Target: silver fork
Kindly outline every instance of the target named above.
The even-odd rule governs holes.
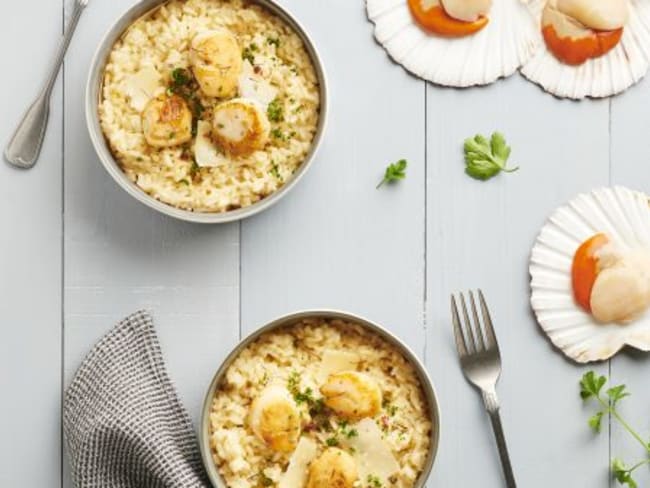
[[[485,407],[489,415],[494,432],[507,488],[517,488],[507,448],[499,412],[500,407],[496,392],[496,384],[501,372],[501,361],[499,349],[492,322],[487,305],[481,289],[478,293],[483,324],[479,318],[473,292],[469,292],[470,302],[473,320],[473,326],[468,311],[464,295],[459,293],[464,325],[464,332],[461,322],[455,296],[451,296],[451,310],[456,344],[463,372],[468,381],[481,391]]]
[[[74,10],[56,54],[54,62],[46,80],[38,96],[28,108],[6,148],[4,154],[7,161],[14,166],[24,169],[28,169],[34,166],[39,156],[45,135],[49,116],[50,101],[53,88],[66,52],[82,13],[89,0],[75,0]]]

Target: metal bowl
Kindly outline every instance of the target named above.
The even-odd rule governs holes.
[[[264,210],[276,203],[294,187],[310,167],[322,140],[326,125],[328,104],[326,75],[319,55],[312,41],[302,26],[288,11],[271,0],[248,0],[259,5],[280,18],[296,32],[302,40],[314,66],[318,80],[321,100],[319,122],[311,149],[306,158],[290,180],[275,192],[252,205],[234,210],[220,213],[196,212],[180,209],[159,201],[142,190],[126,176],[113,156],[101,129],[98,112],[102,89],[104,68],[113,46],[130,26],[137,20],[169,0],[142,0],[124,13],[109,30],[101,42],[92,62],[87,84],[85,109],[88,128],[93,145],[103,165],[119,186],[140,202],[162,213],[182,220],[200,223],[224,223],[244,219]]]
[[[213,398],[216,390],[221,384],[227,370],[243,350],[265,333],[293,325],[305,319],[337,319],[356,324],[377,335],[398,349],[414,368],[422,388],[428,408],[428,415],[432,425],[430,437],[430,449],[422,472],[414,485],[415,488],[423,488],[431,472],[437,452],[439,442],[440,422],[440,413],[434,386],[425,368],[410,348],[383,327],[364,318],[341,311],[327,310],[306,310],[281,317],[267,324],[241,341],[237,347],[226,357],[213,378],[207,391],[203,404],[199,428],[200,448],[204,465],[212,484],[216,488],[228,488],[220,474],[213,460],[209,440],[209,417]]]

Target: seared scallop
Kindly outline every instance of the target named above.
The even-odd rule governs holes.
[[[629,14],[627,0],[554,0],[559,11],[575,19],[582,24],[592,29],[603,31],[618,29],[626,25]]]
[[[234,35],[225,29],[202,32],[195,36],[191,42],[190,57],[193,72],[204,94],[211,97],[228,97],[235,96],[237,92],[239,76],[242,69],[242,57],[239,45]]]
[[[325,404],[335,412],[341,416],[352,419],[374,416],[380,411],[382,402],[382,393],[377,383],[367,375],[353,371],[346,371],[330,375],[320,390],[324,397]]]
[[[331,447],[327,449],[316,459],[311,464],[309,468],[308,478],[306,488],[352,488],[359,477],[356,464],[351,455],[340,449]]]
[[[451,17],[455,19],[467,22],[474,22],[480,17],[488,14],[491,8],[492,0],[441,0],[445,12]]]
[[[285,388],[279,385],[272,385],[265,388],[255,400],[250,408],[249,425],[257,437],[273,450],[287,453],[295,450],[301,431],[301,418],[299,410]]]
[[[220,103],[214,110],[213,121],[213,136],[218,145],[222,147],[225,151],[236,156],[245,156],[257,150],[263,149],[268,139],[270,128],[270,123],[263,106],[255,101],[239,98]]]
[[[184,99],[177,96],[164,96],[153,99],[146,105],[142,115],[142,123],[144,135],[148,144],[155,147],[171,147],[186,143],[192,139],[192,113]]]

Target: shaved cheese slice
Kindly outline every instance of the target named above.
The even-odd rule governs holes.
[[[212,127],[210,123],[205,121],[198,121],[197,128],[197,133],[194,146],[194,154],[197,165],[201,167],[216,167],[224,165],[228,163],[228,159],[221,153],[210,137]]]
[[[320,383],[324,383],[331,374],[333,374],[345,371],[355,371],[360,360],[358,355],[352,352],[329,349],[324,351],[317,375],[317,381]]]
[[[262,104],[266,108],[277,96],[278,90],[274,87],[266,80],[261,76],[254,72],[254,66],[247,60],[243,63],[242,72],[239,78],[239,91],[240,97],[254,100]]]
[[[345,441],[349,446],[353,448],[353,456],[357,463],[360,479],[365,480],[370,475],[378,477],[384,485],[388,485],[387,481],[389,477],[396,473],[400,470],[400,466],[388,445],[384,442],[381,431],[373,419],[366,418],[357,423],[355,427],[359,435]]]
[[[302,437],[291,457],[286,471],[283,475],[278,484],[278,488],[301,488],[305,486],[307,475],[307,468],[317,454],[317,446],[314,441],[306,437]]]
[[[149,101],[156,96],[158,91],[162,88],[160,73],[153,66],[147,66],[142,68],[137,72],[125,79],[122,85],[123,92],[129,99],[130,105],[137,111],[142,112]]]

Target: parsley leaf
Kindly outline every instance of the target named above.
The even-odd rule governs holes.
[[[594,371],[590,371],[584,374],[580,382],[581,392],[580,390],[580,395],[583,400],[588,399],[592,397],[598,397],[602,388],[605,384],[607,380],[604,376],[599,376],[597,377]]]
[[[599,411],[588,420],[588,424],[594,431],[599,433],[601,429],[601,424],[604,413],[605,412]]]
[[[632,470],[635,468],[628,469],[620,459],[616,458],[612,462],[612,473],[615,479],[622,485],[627,484],[629,488],[637,488],[637,484],[632,477]]]
[[[395,182],[404,179],[406,176],[406,170],[408,163],[406,159],[401,159],[395,163],[391,164],[386,168],[383,180],[378,184],[376,188],[380,188],[383,184],[388,183]]]
[[[485,137],[479,134],[472,138],[466,139],[464,143],[464,151],[466,168],[465,171],[470,177],[481,180],[486,180],[491,178],[502,172],[514,172],[518,170],[518,167],[512,168],[507,168],[507,163],[511,153],[511,149],[507,144],[503,135],[498,132],[494,132],[489,140]]]
[[[630,396],[630,394],[624,391],[626,387],[625,385],[618,385],[607,390],[606,393],[612,403],[612,407],[616,405],[618,401],[626,397]]]

